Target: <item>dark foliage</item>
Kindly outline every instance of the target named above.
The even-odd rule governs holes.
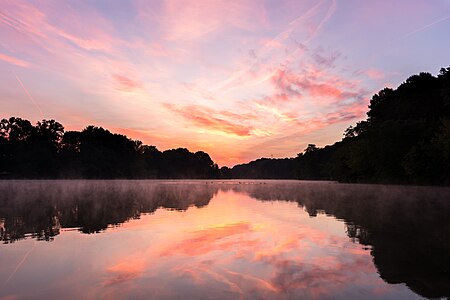
[[[181,178],[217,178],[219,174],[218,167],[211,159],[207,153],[200,151],[193,153],[183,148],[169,150],[161,152],[154,146],[148,146],[119,134],[114,134],[100,127],[89,126],[80,132],[74,131],[64,132],[64,127],[59,123],[53,120],[43,120],[34,126],[27,120],[14,117],[0,121],[0,178],[110,178]]]
[[[297,156],[296,160],[297,178],[304,179],[327,179],[349,182],[378,182],[401,183],[430,184],[450,184],[450,68],[441,69],[440,74],[436,77],[428,73],[422,73],[410,77],[396,89],[385,88],[372,97],[367,114],[367,120],[357,123],[355,127],[351,126],[345,131],[343,140],[332,145],[320,149],[311,145],[302,153]]]
[[[277,159],[260,158],[247,164],[243,164],[234,166],[229,172],[229,177],[223,177],[225,178],[248,179],[295,179],[295,172],[294,159],[291,158]]]

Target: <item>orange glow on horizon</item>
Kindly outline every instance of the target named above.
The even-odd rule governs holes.
[[[414,0],[414,4],[404,6],[385,3],[343,3],[333,0],[319,1],[240,1],[166,0],[161,2],[129,0],[106,5],[102,3],[39,3],[20,0],[2,2],[0,21],[1,46],[0,65],[4,71],[13,68],[17,75],[2,72],[2,117],[18,116],[34,122],[44,119],[55,119],[69,129],[97,125],[140,140],[161,150],[184,147],[194,151],[206,151],[219,166],[243,163],[262,157],[293,157],[311,143],[321,146],[339,141],[345,128],[365,118],[370,97],[388,82],[395,86],[411,74],[423,71],[435,72],[448,63],[449,40],[435,38],[446,35],[448,17],[441,15],[450,9],[449,2]],[[431,48],[429,37],[434,40]]]

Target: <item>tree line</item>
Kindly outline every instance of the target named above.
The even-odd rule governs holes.
[[[160,152],[155,146],[144,145],[141,141],[131,139],[121,134],[115,134],[101,127],[89,126],[81,131],[64,131],[63,125],[54,120],[41,120],[34,126],[27,120],[15,117],[0,121],[0,178],[86,178],[90,179],[103,178],[109,179],[118,178],[151,178],[172,179],[195,178],[204,179],[218,177],[218,167],[207,153],[200,151],[193,153],[184,148],[173,149]]]
[[[275,171],[283,167],[287,176],[293,179],[316,180],[334,180],[344,182],[405,183],[420,184],[450,184],[450,67],[442,68],[436,77],[426,72],[411,76],[395,89],[385,88],[372,97],[367,114],[367,119],[347,128],[341,141],[331,145],[320,148],[310,143],[307,148],[294,159],[287,168],[285,159],[271,159],[259,160],[235,167],[230,170],[231,178],[279,178]],[[268,168],[260,168],[263,163]]]
[[[367,119],[347,128],[341,141],[321,148],[311,144],[294,158],[276,159],[263,158],[231,168],[226,167],[218,168],[207,153],[200,151],[193,153],[184,148],[161,151],[154,146],[149,146],[120,134],[115,134],[101,127],[89,126],[81,131],[64,131],[63,125],[54,120],[42,120],[33,126],[30,121],[15,117],[0,120],[0,178],[126,178],[195,179],[220,178],[332,180],[348,182],[410,183],[417,184],[450,184],[450,67],[442,68],[437,76],[427,73],[413,75],[395,89],[385,88],[372,97],[367,114]]]
[[[349,127],[345,132],[342,141],[320,149],[314,145],[309,145],[304,152],[299,154],[296,159],[297,178],[306,179],[329,179],[350,182],[375,182],[429,184],[450,184],[450,67],[441,69],[438,76],[434,76],[429,73],[421,73],[410,77],[396,89],[386,88],[380,91],[372,97],[367,114],[367,119]]]

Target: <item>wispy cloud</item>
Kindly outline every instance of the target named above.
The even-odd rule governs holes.
[[[142,85],[137,81],[128,77],[127,77],[123,75],[115,74],[112,76],[116,83],[116,87],[117,89],[122,91],[129,92],[142,88]]]
[[[36,101],[30,93],[25,86],[22,81],[14,71],[13,70],[13,74],[15,77],[20,86],[23,90],[27,96],[30,101],[39,112],[42,119],[43,117],[44,119],[44,115],[40,107]]]
[[[229,238],[236,235],[241,235],[253,231],[248,223],[233,223],[231,224],[225,224],[193,232],[190,237],[175,244],[171,247],[162,251],[160,255],[163,256],[181,254],[189,256],[195,256],[204,255],[211,251],[232,249],[237,243],[241,246],[247,247],[250,245],[255,245],[258,241],[246,241],[249,243],[244,245],[241,241],[230,241]]]
[[[312,69],[305,69],[301,72],[295,73],[287,69],[280,69],[276,71],[272,78],[272,81],[277,91],[282,95],[288,95],[292,97],[304,97],[309,96],[318,101],[336,102],[341,100],[357,98],[366,93],[359,88],[355,82],[336,76],[328,74],[313,67]]]
[[[159,19],[161,24],[164,28],[165,38],[172,41],[187,41],[200,39],[213,32],[219,32],[225,29],[234,28],[248,30],[253,30],[264,24],[264,7],[256,1],[248,1],[202,0],[193,1],[191,0],[170,0],[164,2],[164,9],[165,13]]]
[[[0,53],[0,60],[2,60],[11,64],[22,67],[27,68],[31,66],[32,64],[26,61],[15,57],[9,56],[5,54]]]
[[[433,26],[446,21],[450,19],[450,15],[448,15],[446,16],[438,19],[434,21],[408,33],[403,36],[403,38],[406,38],[413,35],[425,30]]]
[[[362,75],[366,76],[371,79],[376,80],[380,80],[385,78],[386,76],[386,74],[380,70],[372,68],[368,69],[355,71],[354,73],[356,76],[360,76]]]
[[[239,137],[246,137],[250,136],[253,129],[253,127],[230,121],[230,117],[236,117],[241,119],[245,116],[223,111],[217,111],[203,106],[191,105],[182,107],[170,104],[165,104],[165,107],[170,111],[180,116],[200,129],[210,131],[233,135]]]
[[[130,257],[129,258],[125,258],[120,261],[114,265],[107,268],[107,276],[103,284],[106,286],[110,286],[130,281],[138,277],[144,272],[147,261],[144,258]]]

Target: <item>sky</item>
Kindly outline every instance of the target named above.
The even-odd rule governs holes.
[[[66,130],[81,130],[89,125],[96,125],[155,146],[161,150],[184,147],[192,151],[206,151],[219,166],[231,166],[263,157],[294,157],[311,143],[322,146],[341,140],[343,132],[347,127],[365,118],[368,104],[373,94],[385,87],[396,87],[409,76],[423,71],[437,74],[440,68],[450,66],[450,0],[412,0],[392,1],[326,0],[320,1],[282,0],[228,0],[40,1],[0,0],[0,119],[15,116],[27,119],[34,123],[43,119],[54,119],[63,124]]]

